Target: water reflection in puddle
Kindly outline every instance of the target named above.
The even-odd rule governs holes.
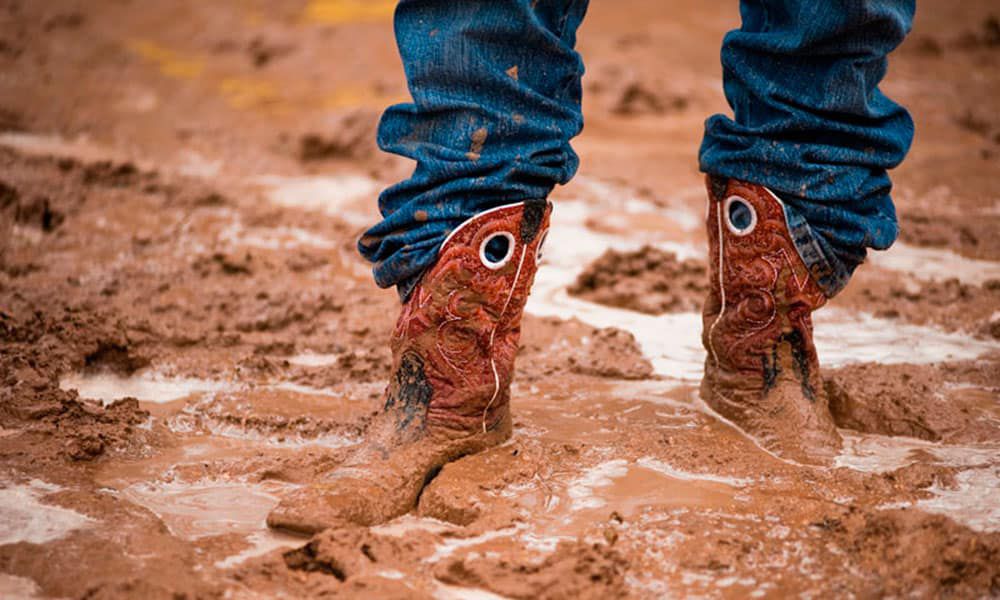
[[[277,504],[281,491],[289,489],[288,485],[275,482],[257,483],[245,483],[221,481],[203,481],[194,483],[174,482],[138,482],[121,490],[122,496],[149,509],[161,518],[173,535],[190,540],[206,536],[230,533],[251,533],[263,530],[267,513]]]
[[[591,522],[604,518],[613,511],[628,519],[647,507],[668,508],[686,507],[721,508],[731,507],[739,488],[729,482],[743,483],[739,480],[712,476],[703,476],[678,470],[650,457],[634,462],[619,459],[605,462],[590,468],[569,482],[566,492],[569,501],[566,513],[560,519],[563,524],[570,525],[580,522]]]

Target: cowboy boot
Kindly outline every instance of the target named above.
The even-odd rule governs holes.
[[[811,313],[822,306],[827,299],[800,257],[790,235],[781,200],[764,187],[731,179],[708,177],[709,206],[707,220],[710,255],[710,291],[703,309],[703,343],[707,352],[701,396],[710,407],[755,439],[762,447],[783,458],[807,464],[829,464],[842,445],[830,413],[820,376],[818,359],[813,340]]]
[[[550,205],[542,199],[504,206],[473,217],[455,229],[441,246],[436,264],[426,272],[403,306],[391,339],[393,373],[386,391],[384,406],[367,430],[364,440],[343,464],[320,481],[285,497],[267,518],[268,526],[311,534],[344,521],[368,526],[385,522],[412,510],[427,482],[448,462],[502,443],[510,437],[509,387],[513,376],[522,314],[537,267],[538,254],[548,228]]]

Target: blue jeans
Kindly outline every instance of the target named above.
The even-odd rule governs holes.
[[[556,184],[567,184],[579,166],[569,141],[582,130],[581,97],[582,60],[574,49],[576,33],[586,11],[588,0],[400,0],[395,16],[396,35],[413,102],[389,107],[380,123],[378,139],[381,149],[416,160],[413,176],[385,190],[378,200],[383,219],[359,240],[359,252],[374,264],[375,281],[382,287],[397,286],[403,299],[435,259],[439,246],[454,227],[482,211],[511,202],[546,197]],[[722,51],[725,93],[735,115],[709,117],[700,153],[702,171],[768,186],[784,200],[786,214],[799,252],[830,297],[841,290],[869,248],[886,249],[897,237],[897,225],[887,170],[900,164],[912,141],[913,123],[906,111],[878,91],[888,55],[908,34],[915,11],[915,0],[741,0],[742,27],[725,35]]]

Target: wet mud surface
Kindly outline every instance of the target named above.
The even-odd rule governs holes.
[[[497,448],[450,463],[425,487],[413,512],[383,526],[334,528],[308,539],[267,530],[263,519],[279,498],[338,466],[380,407],[390,361],[387,345],[398,303],[394,292],[376,289],[352,247],[375,213],[374,194],[411,168],[375,151],[370,135],[381,106],[404,97],[405,86],[391,40],[391,2],[272,2],[84,3],[0,2],[0,334],[0,596],[22,598],[223,598],[227,597],[550,598],[845,596],[986,597],[1000,595],[1000,370],[996,166],[997,30],[989,2],[923,3],[914,34],[892,63],[885,91],[911,106],[919,128],[912,156],[895,174],[903,244],[863,265],[847,291],[818,313],[816,337],[827,390],[845,445],[833,468],[812,468],[776,459],[709,411],[696,396],[701,369],[700,304],[704,288],[704,194],[694,159],[704,116],[722,109],[717,41],[737,21],[736,8],[707,11],[699,2],[594,4],[580,40],[588,65],[587,132],[580,138],[581,176],[554,194],[553,226],[526,318],[513,393],[514,438]]]

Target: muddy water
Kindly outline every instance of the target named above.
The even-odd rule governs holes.
[[[391,3],[324,1],[300,3],[46,4],[18,2],[1,87],[0,131],[3,195],[23,207],[0,272],[0,372],[15,390],[0,389],[0,595],[18,597],[303,597],[570,598],[930,596],[996,596],[1000,403],[996,384],[997,340],[987,327],[970,336],[965,326],[989,324],[990,280],[998,277],[996,245],[986,232],[999,207],[989,169],[997,123],[978,112],[997,85],[985,3],[927,3],[920,48],[900,51],[886,88],[914,110],[922,135],[896,180],[908,243],[871,259],[931,316],[948,309],[908,290],[953,277],[976,288],[976,316],[946,330],[893,317],[869,298],[817,315],[817,343],[825,367],[872,362],[872,385],[855,399],[858,410],[899,409],[858,423],[895,419],[965,429],[942,443],[842,429],[845,446],[833,468],[814,469],[779,460],[712,414],[696,396],[703,358],[695,312],[650,315],[583,301],[565,289],[607,249],[632,250],[647,245],[704,262],[704,193],[693,157],[706,115],[726,108],[719,86],[718,40],[736,21],[735,8],[706,11],[700,2],[595,3],[580,46],[589,61],[587,132],[579,139],[582,173],[554,195],[554,223],[528,313],[542,340],[525,351],[513,395],[515,434],[508,444],[444,467],[409,514],[381,527],[336,529],[312,540],[307,560],[293,569],[282,553],[307,542],[267,531],[262,520],[277,498],[336,466],[377,408],[387,372],[385,345],[397,305],[391,292],[378,292],[352,248],[358,233],[377,218],[374,195],[412,169],[374,154],[374,140],[342,142],[352,119],[374,129],[379,109],[406,92],[392,44]],[[593,327],[616,327],[632,334],[655,373],[621,382],[598,369],[583,375],[571,360],[582,352],[601,358]],[[623,116],[606,108],[634,95],[658,97],[669,110]],[[330,156],[302,156],[306,136],[332,148]],[[877,377],[880,366],[920,364],[888,381]],[[878,298],[895,298],[876,275],[868,285]],[[115,357],[151,366],[127,376]],[[329,56],[351,56],[330,70]]]

